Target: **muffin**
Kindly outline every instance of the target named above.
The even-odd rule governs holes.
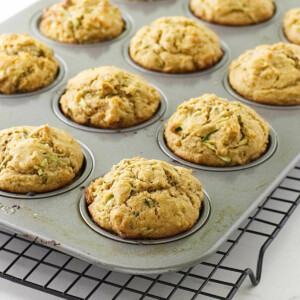
[[[161,100],[159,92],[142,78],[139,76],[113,66],[105,66],[83,71],[69,81],[67,87],[66,91],[60,100],[61,108],[65,115],[77,123],[83,125],[101,128],[110,128],[114,129],[130,127],[141,123],[149,119],[154,115],[158,108]]]
[[[84,157],[80,147],[76,140],[71,136],[62,130],[54,128],[45,125],[40,127],[25,126],[9,128],[0,131],[0,190],[8,192],[23,194],[30,193],[39,193],[53,191],[63,187],[72,182],[81,169],[83,163]]]
[[[220,24],[225,25],[239,26],[255,24],[260,23],[269,19],[273,16],[275,9],[274,5],[273,0],[190,0],[190,7],[193,13],[198,17],[203,20],[207,22]]]
[[[213,94],[205,94],[200,97],[191,99],[180,105],[177,110],[165,124],[165,137],[168,147],[178,156],[188,161],[202,165],[216,167],[230,167],[238,165],[244,165],[259,158],[267,149],[269,134],[269,125],[251,108],[239,102],[230,102],[224,98],[220,98]]]
[[[258,46],[254,49],[246,51],[231,63],[229,69],[229,81],[234,90],[244,97],[250,100],[266,104],[283,106],[288,105],[300,105],[300,46],[296,45],[281,43],[271,45],[262,45]]]
[[[174,166],[168,163],[157,160],[149,160],[137,157],[132,159],[124,159],[117,165],[113,166],[110,172],[92,182],[85,192],[88,209],[92,217],[97,224],[104,229],[119,234],[122,238],[139,239],[153,239],[170,237],[190,229],[197,221],[199,217],[199,212],[203,198],[203,193],[202,186],[199,180],[192,176],[192,171],[181,167]]]
[[[120,35],[123,31],[125,27],[125,22],[123,21],[121,13],[119,9],[106,0],[62,0],[61,2],[57,3],[46,9],[43,12],[40,24],[40,30],[42,34],[49,38],[63,43],[82,44],[89,44],[101,42],[112,39]]]
[[[283,22],[284,31],[285,35],[290,42],[300,45],[300,8],[295,8],[287,11],[284,17],[284,24]]]
[[[139,29],[131,41],[129,50],[132,60],[146,69],[167,73],[186,73],[204,69],[216,64],[221,58],[223,54],[218,36],[210,29],[204,26],[195,20],[181,16],[174,16],[172,17],[162,17],[152,22],[150,26],[144,26]]]
[[[53,82],[56,77],[58,70],[58,64],[54,57],[53,51],[44,44],[33,38],[27,34],[2,34],[0,37],[0,93],[7,94],[11,94],[31,92],[47,86]]]

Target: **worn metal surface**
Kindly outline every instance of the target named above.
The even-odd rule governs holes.
[[[136,273],[158,273],[182,269],[200,262],[211,254],[279,182],[287,172],[299,152],[300,140],[300,106],[287,109],[251,103],[252,107],[269,122],[278,138],[278,144],[273,155],[258,165],[246,169],[224,172],[200,169],[194,169],[194,175],[201,180],[211,201],[211,215],[203,227],[195,233],[177,241],[156,245],[138,245],[121,243],[102,236],[90,228],[81,217],[78,204],[83,188],[93,179],[109,171],[112,165],[118,163],[121,159],[138,156],[159,159],[179,165],[162,150],[158,143],[161,124],[167,120],[181,102],[208,92],[230,99],[237,100],[226,84],[226,72],[230,61],[246,50],[263,43],[274,43],[284,39],[281,26],[284,11],[299,4],[297,0],[283,1],[278,0],[276,14],[272,19],[262,24],[243,27],[235,27],[206,24],[217,32],[222,40],[226,55],[219,65],[209,70],[186,75],[167,75],[143,70],[128,61],[127,49],[130,38],[138,28],[161,16],[181,15],[192,16],[188,9],[188,1],[178,0],[167,0],[152,2],[124,2],[120,0],[116,3],[125,15],[127,29],[121,37],[109,42],[93,45],[66,45],[55,42],[41,36],[36,27],[42,9],[56,1],[42,0],[1,25],[0,32],[27,32],[41,39],[53,48],[64,69],[55,85],[42,91],[17,97],[0,96],[0,125],[2,129],[14,126],[48,124],[68,131],[86,147],[91,167],[89,174],[79,186],[58,195],[34,199],[20,199],[12,195],[0,194],[0,224],[23,234],[32,239],[38,237],[38,241],[49,244],[53,247],[112,270]],[[66,123],[57,111],[58,96],[66,86],[67,80],[82,70],[102,65],[114,65],[142,75],[160,90],[165,97],[165,104],[154,122],[133,131],[123,132],[94,132],[80,129]]]

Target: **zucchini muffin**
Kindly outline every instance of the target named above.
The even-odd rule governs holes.
[[[53,51],[44,44],[27,34],[2,34],[0,37],[0,93],[7,94],[11,94],[31,92],[47,86],[53,82],[56,77],[58,70],[58,62],[55,60]]]
[[[83,163],[84,157],[80,147],[76,140],[67,133],[62,130],[54,128],[45,125],[40,127],[24,126],[11,128],[0,131],[0,190],[14,193],[25,194],[30,192],[35,193],[47,192],[59,189],[72,182],[81,169]]]
[[[285,35],[290,42],[300,45],[300,8],[295,8],[287,11],[284,18],[284,24],[283,22],[284,31]]]
[[[191,175],[193,171],[180,167],[174,166],[168,163],[157,160],[149,160],[137,157],[132,159],[124,159],[119,164],[112,167],[111,171],[104,176],[95,180],[86,190],[85,195],[89,212],[96,223],[105,230],[115,232],[123,238],[140,239],[153,239],[170,237],[190,229],[198,221],[201,204],[203,197],[203,190],[200,181]]]
[[[152,22],[150,26],[144,26],[139,29],[131,41],[129,50],[132,60],[143,67],[151,70],[168,73],[186,73],[204,69],[216,64],[220,60],[223,55],[220,42],[216,33],[193,19],[180,16],[174,16],[172,17],[162,17]]]
[[[300,46],[291,44],[281,43],[270,45],[262,45],[258,46],[254,49],[246,51],[231,63],[229,69],[229,81],[234,90],[247,99],[265,104],[286,106],[289,105],[300,105]]]
[[[125,28],[125,22],[123,21],[121,13],[119,9],[106,0],[62,0],[62,1],[51,6],[43,11],[42,18],[40,24],[40,30],[42,34],[49,38],[63,43],[82,44],[88,44],[101,42],[112,39],[120,35]]]
[[[69,81],[67,86],[67,90],[60,100],[61,107],[65,115],[77,123],[83,125],[101,128],[113,128],[113,129],[130,127],[141,123],[149,119],[154,115],[158,108],[161,100],[160,93],[140,76],[128,72],[113,66],[105,66],[83,71]]]
[[[220,98],[213,94],[205,94],[200,97],[191,99],[180,105],[177,110],[165,124],[165,139],[170,149],[178,156],[186,160],[197,164],[215,167],[229,167],[239,165],[244,165],[260,157],[266,151],[269,137],[269,125],[251,108],[239,102],[230,102],[224,98]]]
[[[193,13],[198,17],[203,20],[211,23],[215,23],[225,25],[239,26],[255,24],[260,23],[269,19],[272,17],[275,11],[275,6],[272,0],[190,0],[190,7]]]

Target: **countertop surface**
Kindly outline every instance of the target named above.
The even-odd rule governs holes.
[[[300,237],[299,233],[300,223],[300,209],[298,208],[294,213],[270,247],[267,251],[263,266],[263,271],[261,283],[256,287],[252,287],[249,280],[247,279],[234,298],[238,300],[300,300],[300,260],[299,256],[300,250]],[[54,296],[46,294],[0,278],[0,299],[7,300],[28,300],[37,299],[42,300],[61,299]],[[255,240],[245,236],[231,254],[228,259],[234,266],[255,267],[258,246],[256,245]],[[27,6],[35,2],[37,0],[11,0],[0,2],[0,22],[10,17]],[[104,300],[108,299],[108,296],[102,295]]]

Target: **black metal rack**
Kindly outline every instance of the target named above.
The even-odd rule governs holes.
[[[261,279],[263,259],[265,252],[292,214],[300,202],[300,166],[296,165],[289,174],[235,233],[209,260],[189,269],[174,273],[153,276],[131,275],[118,273],[105,270],[52,249],[35,241],[29,241],[22,237],[4,230],[0,230],[0,276],[11,281],[70,300],[81,299],[121,299],[125,300],[146,299],[232,299],[248,275],[253,285],[257,285]],[[226,260],[245,234],[251,234],[262,240],[258,255],[256,274],[249,268],[237,268],[226,264]]]

